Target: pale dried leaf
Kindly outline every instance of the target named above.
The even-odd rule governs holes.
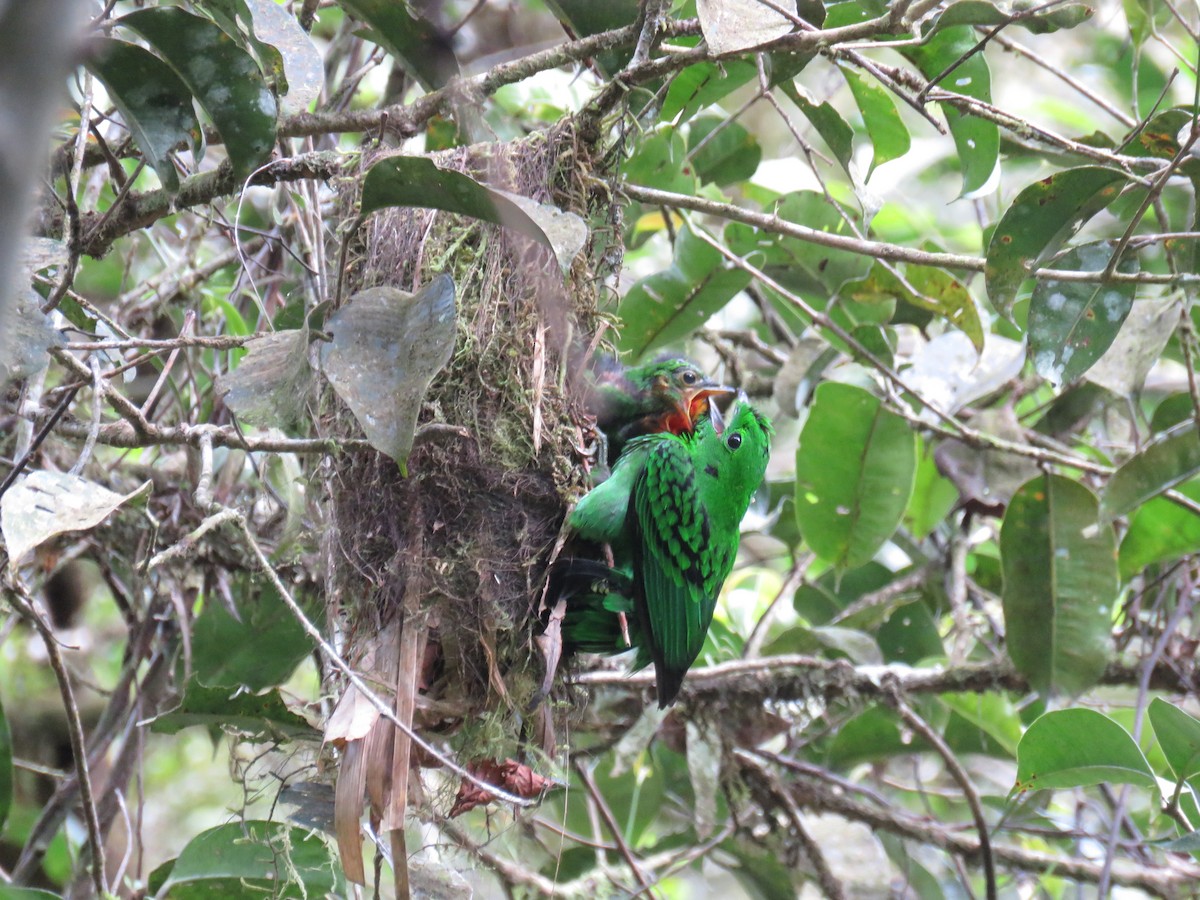
[[[451,358],[455,335],[455,304],[453,280],[442,274],[414,295],[388,287],[373,287],[355,294],[326,323],[333,340],[323,347],[321,357],[324,374],[358,421],[372,446],[395,460],[405,473],[413,441],[418,414],[430,382]]]
[[[15,303],[7,310],[0,327],[0,388],[10,380],[29,377],[47,366],[49,362],[48,350],[61,344],[63,340],[61,335],[51,324],[47,316],[40,311],[38,295],[27,289],[17,295]]]
[[[717,806],[716,799],[721,767],[721,743],[719,733],[709,724],[702,725],[688,720],[686,728],[687,763],[694,796],[693,819],[698,840],[703,841],[711,835],[715,826]]]
[[[739,52],[754,48],[790,33],[795,26],[791,19],[759,0],[697,0],[697,11],[705,40],[711,52],[718,55]],[[772,5],[796,15],[796,0],[772,0]]]
[[[999,389],[1019,375],[1024,363],[1025,353],[1023,344],[994,334],[987,334],[983,354],[978,354],[968,336],[958,331],[949,331],[931,340],[914,354],[911,368],[904,373],[905,382],[921,395],[925,402],[947,413],[954,413],[966,405]],[[933,414],[927,411],[923,415],[932,418]]]
[[[247,0],[252,12],[254,34],[257,39],[276,48],[282,57],[288,92],[279,98],[279,112],[284,116],[307,112],[313,101],[318,98],[324,83],[324,66],[322,57],[309,36],[300,26],[296,18],[272,0]]]
[[[1119,396],[1129,396],[1140,391],[1150,370],[1159,357],[1179,322],[1179,307],[1171,300],[1146,300],[1135,302],[1113,343],[1097,363],[1083,377]]]
[[[326,724],[324,740],[339,746],[345,743],[365,738],[381,714],[358,689],[351,685],[346,690],[336,705]]]
[[[549,240],[558,263],[563,271],[568,270],[574,259],[583,248],[588,236],[587,225],[581,217],[574,213],[566,212],[551,204],[542,204],[522,195],[492,188],[494,193],[500,194],[513,202],[539,226]]]
[[[65,473],[36,471],[18,480],[0,499],[0,528],[9,557],[10,566],[15,568],[25,554],[58,534],[92,529],[122,505],[150,491],[153,483],[148,481],[129,494],[118,494],[86,479]]]
[[[69,263],[69,251],[65,242],[57,239],[42,237],[28,237],[21,248],[20,265],[29,275],[51,268],[63,268]]]
[[[247,352],[235,369],[218,377],[216,386],[226,405],[240,418],[254,425],[291,429],[302,419],[309,396],[313,375],[308,359],[308,328],[263,334],[254,338],[245,345]]]
[[[346,745],[340,762],[335,790],[334,811],[334,828],[343,870],[348,881],[360,884],[366,884],[360,821],[365,805],[364,797],[366,772],[363,740],[355,740]]]

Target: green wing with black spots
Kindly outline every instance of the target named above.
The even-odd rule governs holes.
[[[681,439],[662,440],[655,446],[634,489],[633,544],[636,598],[635,605],[646,644],[655,663],[660,706],[665,706],[675,698],[686,672],[699,653],[712,619],[718,594],[732,554],[712,545],[709,515],[700,499],[691,443]]]

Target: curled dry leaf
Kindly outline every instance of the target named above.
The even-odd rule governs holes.
[[[468,766],[468,770],[471,774],[512,794],[528,799],[537,797],[552,784],[551,780],[538,774],[527,766],[514,760],[508,759],[501,762],[494,760],[480,760]],[[463,780],[449,816],[454,817],[495,800],[495,795],[471,782]]]

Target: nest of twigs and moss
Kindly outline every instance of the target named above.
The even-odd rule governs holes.
[[[584,439],[572,384],[598,320],[597,299],[603,277],[619,254],[604,242],[613,238],[614,199],[589,163],[591,153],[568,124],[512,142],[463,147],[434,156],[437,166],[466,173],[478,181],[578,214],[589,224],[590,241],[564,276],[550,250],[506,228],[433,210],[399,207],[375,213],[352,235],[342,297],[378,284],[413,291],[444,272],[454,279],[457,301],[457,333],[452,359],[429,388],[406,478],[391,459],[375,453],[348,454],[334,460],[326,482],[332,514],[327,535],[330,599],[345,630],[346,657],[356,661],[391,657],[379,644],[405,628],[420,628],[425,643],[417,675],[415,727],[426,734],[454,734],[459,759],[500,759],[520,753],[527,742],[546,743],[545,735],[529,735],[527,714],[539,698],[545,670],[533,638],[543,576],[570,501],[587,486],[579,451]],[[357,423],[343,412],[330,423],[335,435],[358,436]],[[364,171],[384,154],[364,157]],[[390,675],[379,672],[385,690]]]

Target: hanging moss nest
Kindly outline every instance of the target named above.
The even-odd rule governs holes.
[[[520,751],[523,718],[538,698],[545,668],[534,642],[542,581],[568,506],[587,487],[579,449],[586,439],[573,381],[585,363],[585,349],[599,322],[598,291],[620,257],[615,201],[586,146],[569,123],[515,141],[466,147],[434,155],[436,165],[579,215],[588,223],[589,242],[564,275],[550,250],[509,229],[447,213],[410,207],[384,210],[368,217],[351,239],[342,297],[379,284],[411,292],[445,272],[455,280],[458,331],[451,361],[433,381],[421,411],[417,438],[404,478],[393,460],[376,453],[346,454],[333,460],[326,482],[332,515],[326,538],[330,597],[345,633],[345,656],[355,662],[370,659],[394,622],[427,625],[429,636],[421,669],[415,727],[425,733],[453,734],[460,759],[502,758]],[[343,410],[330,423],[334,435],[359,436],[358,424]],[[364,155],[363,172],[384,155]]]

